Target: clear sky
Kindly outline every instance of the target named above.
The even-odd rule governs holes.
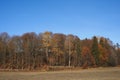
[[[83,39],[87,37],[88,38],[90,38],[95,35],[98,36],[103,36],[107,38],[109,38],[115,43],[120,43],[120,0],[0,0],[0,33],[2,32],[6,32],[10,34],[11,35],[20,35],[27,32],[36,32],[37,34],[41,32],[48,31],[52,31],[50,32],[56,33],[73,34],[79,36],[79,38]]]

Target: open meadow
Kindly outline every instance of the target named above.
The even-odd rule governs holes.
[[[77,70],[61,71],[56,71],[40,72],[0,72],[0,80],[120,80],[120,67],[112,67],[110,68],[100,68],[84,69]]]

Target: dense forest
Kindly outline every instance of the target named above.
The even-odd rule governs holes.
[[[82,40],[77,36],[70,34],[71,35],[67,35],[59,33],[46,32],[37,34],[33,32],[22,34],[24,35],[19,36],[15,35],[16,36],[9,36],[9,34],[5,32],[1,33],[0,34],[0,69],[27,69],[31,70],[40,69],[45,66],[65,66],[84,67],[97,67],[101,66],[105,67],[110,66],[115,66],[120,65],[120,47],[118,43],[117,44],[113,44],[108,38],[94,36],[90,39],[86,39],[88,38]]]

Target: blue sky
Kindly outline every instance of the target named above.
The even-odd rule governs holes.
[[[6,32],[10,34],[11,35],[22,35],[23,33],[30,32],[36,32],[37,34],[41,32],[48,31],[53,31],[51,32],[56,33],[73,34],[78,36],[82,39],[87,38],[85,37],[90,38],[95,35],[98,36],[103,36],[107,38],[109,38],[115,43],[120,43],[120,38],[119,34],[120,28],[120,0],[0,0],[0,33],[2,32]]]

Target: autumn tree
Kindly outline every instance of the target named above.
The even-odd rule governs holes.
[[[30,69],[35,67],[35,61],[34,61],[36,53],[35,49],[37,48],[37,44],[36,41],[37,43],[36,38],[37,35],[34,33],[25,33],[22,37],[23,42],[24,56],[25,54],[24,60],[25,58],[25,68],[26,66],[29,70]]]
[[[118,43],[116,43],[115,48],[117,55],[117,60],[119,66],[120,64],[120,44]]]
[[[93,40],[89,39],[86,38],[86,39],[81,40],[81,47],[87,47],[91,49],[92,49]]]
[[[72,61],[74,66],[81,66],[81,57],[82,59],[81,54],[81,41],[78,36],[74,36],[74,42],[73,43],[74,45],[72,57]]]
[[[2,68],[6,68],[10,66],[7,65],[9,64],[8,60],[9,56],[8,47],[8,43],[10,39],[10,35],[9,37],[8,33],[4,32],[0,34],[0,64]]]
[[[54,55],[55,58],[55,62],[56,60],[55,65],[64,65],[65,63],[64,49],[64,44],[66,36],[65,35],[56,33],[57,34],[53,34],[52,41],[52,50],[55,56]]]
[[[116,66],[118,63],[117,53],[116,50],[113,45],[112,41],[110,39],[106,39],[106,45],[108,53],[109,53],[108,58],[108,66]]]
[[[87,47],[83,47],[82,50],[82,64],[83,68],[88,68],[86,67],[91,66],[92,62],[92,56],[89,48]]]
[[[100,65],[103,66],[107,66],[108,59],[109,55],[108,57],[109,53],[106,41],[106,39],[102,37],[101,37],[99,42],[99,46],[98,44],[100,55],[99,54],[100,61]]]
[[[23,53],[22,55],[23,50],[22,45],[22,41],[20,37],[18,36],[13,36],[10,40],[8,44],[9,55],[10,59],[9,62],[10,60],[9,64],[10,63],[9,65],[11,69],[17,69],[22,68],[23,64],[22,61],[23,63],[23,58],[22,60],[23,56]]]
[[[45,50],[46,58],[46,64],[49,64],[49,54],[51,51],[51,42],[52,36],[52,32],[47,32],[49,31],[45,32],[42,34],[42,41],[43,49]]]
[[[66,56],[66,61],[68,64],[68,66],[71,66],[71,59],[74,52],[75,47],[74,44],[74,36],[73,35],[69,35],[66,37],[65,44]]]
[[[45,52],[43,48],[43,44],[42,41],[43,43],[42,39],[43,41],[42,37],[42,33],[39,33],[37,40],[38,44],[38,47],[34,50],[36,50],[36,65],[38,69],[42,67],[43,66],[44,66],[45,61],[46,57]]]

